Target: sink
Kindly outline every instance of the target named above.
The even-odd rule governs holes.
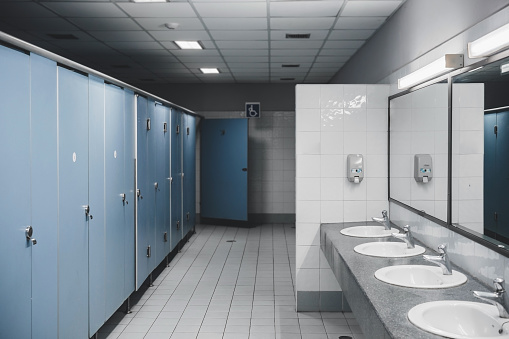
[[[383,237],[389,237],[393,233],[399,233],[399,229],[393,228],[390,230],[386,230],[385,227],[378,224],[369,224],[364,226],[357,226],[345,228],[340,231],[340,233],[347,236],[356,237],[368,238]]]
[[[408,318],[411,323],[420,328],[426,331],[449,338],[474,338],[478,339],[501,338],[509,338],[509,326],[505,326],[501,334],[502,325],[509,319],[499,318],[497,308],[492,305],[482,303],[450,300],[448,301],[439,301],[423,303],[412,308],[408,313]]]
[[[390,266],[379,269],[375,273],[375,277],[383,282],[399,286],[417,288],[430,289],[447,288],[461,285],[467,281],[467,277],[460,272],[453,270],[451,275],[444,275],[441,268],[437,266],[413,265],[399,265],[395,266]]]
[[[406,243],[402,242],[371,242],[358,245],[354,247],[354,251],[360,254],[369,256],[382,257],[408,257],[418,255],[424,253],[425,249],[421,246],[417,245],[412,249],[408,249]]]

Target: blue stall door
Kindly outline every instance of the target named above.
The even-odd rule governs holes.
[[[201,121],[201,168],[200,172],[201,178],[201,217],[206,218],[248,221],[248,195],[247,191],[248,183],[247,169],[248,163],[248,119],[206,119]]]
[[[183,220],[184,224],[183,233],[185,235],[194,228],[195,224],[196,206],[196,163],[195,159],[196,155],[196,118],[188,114],[184,115],[185,121],[185,129],[183,135],[183,171],[184,175],[183,180],[183,195],[182,199],[183,203]]]
[[[30,205],[30,100],[29,55],[0,46],[0,146],[0,157],[2,164],[0,168],[0,179],[3,192],[0,196],[1,211],[0,216],[0,269],[2,273],[0,280],[0,306],[3,310],[0,317],[0,338],[31,338],[32,319],[31,315],[32,279],[31,266],[32,244],[25,236],[25,228],[31,224]],[[34,229],[34,238],[38,231]]]
[[[58,239],[59,259],[58,283],[59,305],[59,338],[88,338],[88,219],[87,212],[88,202],[88,77],[58,66],[58,101],[59,111],[58,115],[59,159],[59,235]],[[89,209],[92,216],[95,210]]]
[[[175,249],[183,236],[182,225],[182,193],[181,189],[182,187],[181,174],[182,170],[181,166],[182,162],[182,135],[180,132],[180,128],[182,113],[175,109],[171,109],[171,125],[170,129],[171,139],[171,214],[171,250]]]

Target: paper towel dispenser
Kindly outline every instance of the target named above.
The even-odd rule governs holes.
[[[426,183],[431,180],[433,175],[432,170],[432,158],[430,154],[416,154],[414,157],[414,177],[417,182],[421,182]]]
[[[359,183],[363,180],[364,175],[363,160],[363,156],[360,154],[349,154],[347,157],[347,175],[348,179],[350,182]]]

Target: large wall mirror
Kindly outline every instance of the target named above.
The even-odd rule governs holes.
[[[452,211],[452,224],[460,226],[495,244],[509,244],[509,57],[452,77],[453,124],[452,133],[453,144]]]
[[[391,97],[390,102],[390,162],[390,198],[440,222],[447,223],[448,189],[448,126],[449,122],[448,99],[448,84],[444,81],[402,95]]]

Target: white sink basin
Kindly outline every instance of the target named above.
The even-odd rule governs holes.
[[[369,256],[382,257],[408,257],[418,255],[424,253],[425,249],[421,246],[417,245],[412,249],[408,249],[406,243],[402,242],[371,242],[358,245],[354,247],[354,251],[360,254]]]
[[[406,287],[429,289],[447,288],[461,285],[467,281],[467,277],[460,272],[453,270],[451,275],[444,275],[441,268],[437,266],[411,265],[399,265],[395,266],[390,266],[379,269],[375,273],[376,278],[384,282],[394,285]]]
[[[368,238],[383,237],[389,237],[393,233],[399,233],[399,229],[393,228],[390,230],[386,230],[385,227],[377,224],[370,224],[365,226],[357,226],[345,228],[340,231],[340,233],[347,236],[356,237]]]
[[[411,323],[420,328],[426,331],[449,338],[473,338],[480,339],[503,338],[509,338],[508,325],[506,325],[501,333],[498,331],[502,329],[502,324],[508,320],[498,316],[498,311],[496,307],[492,305],[482,303],[450,300],[451,301],[439,301],[423,303],[412,308],[408,313],[408,318]]]

